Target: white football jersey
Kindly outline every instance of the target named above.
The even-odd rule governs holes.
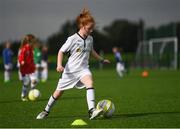
[[[90,53],[93,48],[93,40],[92,36],[89,36],[85,39],[82,37],[77,33],[73,34],[75,35],[70,36],[60,49],[63,53],[68,52],[70,53],[70,55],[65,67],[64,72],[65,73],[69,73],[78,72],[84,69],[89,67],[89,59]]]

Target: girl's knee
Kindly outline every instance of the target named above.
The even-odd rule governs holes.
[[[86,80],[84,84],[88,87],[91,88],[93,87],[93,80],[91,79],[87,79],[89,80]]]
[[[37,80],[32,80],[32,84],[36,85],[37,84]]]

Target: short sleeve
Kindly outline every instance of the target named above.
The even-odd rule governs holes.
[[[72,39],[70,38],[69,37],[60,49],[60,51],[65,52],[66,52],[70,51],[72,44]]]

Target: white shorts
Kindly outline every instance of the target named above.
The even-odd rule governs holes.
[[[91,75],[92,77],[92,75],[89,69],[85,69],[79,72],[71,73],[64,73],[62,74],[62,78],[60,78],[57,86],[56,90],[65,90],[70,89],[74,87],[78,88],[76,89],[81,89],[85,87],[81,82],[80,80],[85,76],[87,75]]]
[[[48,67],[48,63],[47,62],[42,60],[41,63],[41,67],[43,68],[47,68]]]
[[[125,64],[121,63],[118,62],[116,66],[116,70],[119,71],[124,71],[125,70],[124,65]]]
[[[9,64],[5,64],[4,66],[5,70],[12,70],[13,66],[10,62]]]

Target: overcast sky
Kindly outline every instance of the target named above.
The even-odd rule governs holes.
[[[165,23],[180,21],[180,0],[0,0],[0,41],[19,39],[25,34],[32,33],[44,40],[53,33],[57,32],[63,23],[68,20],[73,20],[79,13],[83,7],[89,8],[92,14],[95,18],[98,28],[102,28],[104,26],[109,24],[116,19],[127,19],[133,21],[138,21],[140,18],[144,20],[147,26],[157,26],[161,24],[167,24]]]

